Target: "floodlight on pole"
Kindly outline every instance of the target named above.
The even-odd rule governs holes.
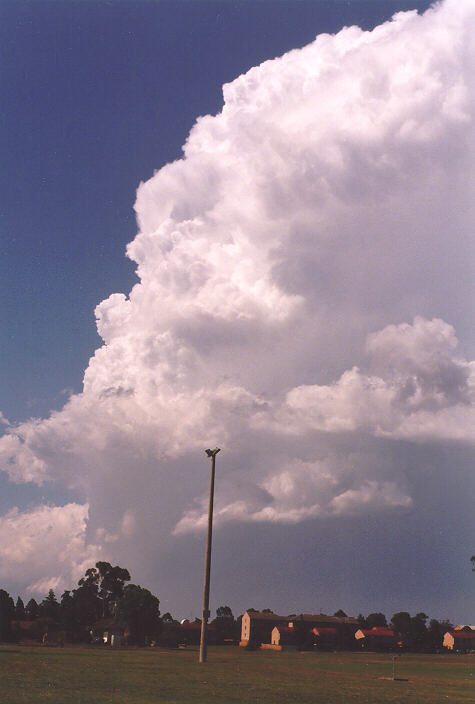
[[[216,447],[215,449],[205,449],[206,454],[211,460],[210,490],[209,499],[208,524],[205,564],[204,586],[203,597],[203,607],[201,627],[201,633],[199,659],[200,663],[206,662],[207,656],[208,621],[210,616],[209,605],[210,579],[211,558],[212,536],[213,507],[214,497],[215,465],[216,456],[220,449]]]

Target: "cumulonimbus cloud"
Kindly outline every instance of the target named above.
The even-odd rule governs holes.
[[[188,138],[182,159],[164,167],[138,189],[136,208],[139,231],[126,252],[136,262],[139,281],[128,296],[116,292],[96,307],[97,328],[104,342],[85,369],[83,393],[71,396],[61,411],[8,428],[0,443],[1,466],[15,482],[54,480],[84,492],[92,535],[121,535],[122,551],[132,550],[134,535],[146,540],[148,517],[158,511],[163,538],[205,526],[202,490],[194,474],[195,458],[207,445],[220,444],[230,458],[217,502],[217,523],[231,520],[282,523],[381,509],[411,510],[411,485],[393,453],[385,453],[381,441],[422,442],[466,443],[472,440],[473,364],[466,360],[468,345],[469,244],[471,99],[468,55],[473,8],[467,0],[447,0],[420,16],[415,12],[400,13],[370,33],[350,26],[334,36],[321,35],[310,45],[258,66],[224,87],[224,108],[218,115],[199,117]]]
[[[71,588],[88,567],[100,558],[101,551],[98,545],[86,544],[85,530],[89,506],[70,503],[62,507],[41,505],[26,511],[13,508],[0,518],[0,553],[2,579],[23,583],[29,592],[44,593],[51,589],[57,590]]]

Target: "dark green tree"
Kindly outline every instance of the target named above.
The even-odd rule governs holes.
[[[427,628],[426,623],[428,618],[426,614],[421,612],[412,617],[411,618],[411,649],[417,652],[423,652],[428,649],[427,646]]]
[[[94,595],[98,600],[100,615],[105,617],[114,615],[117,603],[123,593],[125,582],[130,581],[130,575],[127,569],[116,566],[113,567],[110,563],[103,561],[98,561],[95,566],[86,570],[85,576],[79,580],[79,587],[84,589],[89,595],[90,601]]]
[[[76,607],[75,600],[70,590],[65,590],[61,596],[60,607],[60,621],[62,626],[66,632],[69,639],[74,641],[79,634],[80,626],[76,614]]]
[[[114,615],[117,603],[123,594],[125,582],[130,581],[130,575],[128,570],[119,566],[113,566],[107,562],[97,562],[96,566],[99,576],[99,597],[102,602],[102,617]]]
[[[365,620],[365,628],[370,629],[374,627],[387,627],[387,622],[386,618],[384,614],[380,612],[376,612],[368,615],[368,616]]]
[[[235,640],[235,620],[231,608],[228,606],[219,606],[216,612],[218,616],[211,622],[211,626],[216,629],[218,641],[231,640]]]
[[[10,595],[4,590],[0,588],[0,642],[11,642],[12,638],[12,633],[11,622],[14,618],[15,612],[15,607],[14,602]]]
[[[129,628],[131,641],[138,645],[142,645],[151,640],[157,638],[160,632],[161,621],[160,623],[159,599],[148,590],[138,585],[130,584],[125,587],[122,595],[117,604],[116,616]]]
[[[366,620],[364,616],[361,613],[357,616],[357,620],[359,625],[362,629],[366,628]]]
[[[56,598],[54,591],[50,589],[47,596],[43,600],[39,605],[40,615],[43,617],[51,619],[53,621],[59,620],[60,612],[60,606]]]
[[[27,604],[25,608],[25,612],[28,619],[30,620],[34,620],[38,617],[39,613],[39,607],[35,599],[31,598]]]
[[[340,609],[334,613],[334,616],[337,617],[342,618],[347,617],[347,614],[341,609]]]
[[[221,606],[217,608],[216,612],[217,618],[229,618],[234,620],[234,617],[231,608],[228,606]]]
[[[92,576],[86,573],[86,577],[80,580],[78,588],[74,589],[72,593],[73,604],[75,619],[78,625],[89,630],[100,617],[102,605],[98,595],[98,587],[94,580],[90,578]]]
[[[426,649],[430,652],[440,652],[443,646],[443,640],[445,633],[453,629],[453,625],[447,620],[439,621],[435,619],[431,619],[426,634]]]
[[[15,619],[18,620],[24,620],[25,618],[25,608],[24,603],[20,596],[18,596],[17,601],[15,607]]]

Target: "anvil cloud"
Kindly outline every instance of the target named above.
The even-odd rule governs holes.
[[[254,68],[223,87],[224,103],[221,113],[198,118],[183,149],[183,158],[160,169],[137,193],[136,210],[139,231],[126,253],[136,263],[139,281],[127,296],[116,292],[96,307],[97,327],[103,341],[85,371],[83,392],[72,396],[61,411],[8,428],[0,443],[1,468],[16,482],[56,481],[81,493],[89,506],[37,507],[29,515],[42,531],[47,511],[66,515],[63,551],[70,551],[71,579],[88,554],[105,554],[139,571],[145,560],[136,554],[154,555],[160,570],[172,570],[170,555],[206,525],[206,483],[198,469],[205,446],[221,446],[216,504],[216,525],[244,524],[255,532],[265,523],[285,528],[306,521],[325,522],[385,512],[399,522],[415,511],[432,510],[416,489],[420,448],[444,447],[433,467],[432,481],[441,486],[462,460],[457,452],[473,441],[474,364],[469,357],[469,251],[471,98],[468,56],[473,6],[464,0],[448,0],[423,14],[401,13],[369,33],[353,26]],[[17,513],[1,519],[0,534],[22,524]],[[266,548],[280,564],[284,537]],[[21,555],[13,563],[21,569]]]

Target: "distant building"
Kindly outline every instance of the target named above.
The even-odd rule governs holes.
[[[274,627],[278,625],[288,625],[289,617],[282,616],[269,612],[246,611],[242,618],[241,631],[241,637],[240,646],[246,646],[250,643],[257,646],[263,643],[271,643],[271,634]]]
[[[316,649],[321,650],[332,650],[338,647],[338,631],[336,627],[330,627],[314,627],[311,631],[313,635],[313,644]]]
[[[201,637],[201,621],[197,621],[191,622],[185,619],[180,623],[179,630],[179,643],[182,645],[199,645]],[[209,645],[215,645],[217,633],[215,628],[211,626],[208,626],[208,636],[207,641]]]
[[[397,638],[395,632],[391,629],[383,627],[374,627],[371,629],[358,629],[355,633],[355,638],[361,648],[379,651],[389,651],[397,649]]]
[[[475,631],[455,630],[445,633],[443,641],[443,646],[452,651],[457,652],[469,652],[475,649]]]
[[[271,633],[271,644],[274,649],[279,649],[279,650],[295,648],[296,647],[295,636],[295,632],[293,628],[286,625],[280,625],[274,627]]]
[[[105,645],[115,646],[116,647],[127,643],[128,638],[130,634],[128,629],[114,619],[112,618],[104,618],[95,623],[90,633],[92,640],[96,642],[102,641]]]
[[[279,647],[295,647],[307,649],[315,647],[323,649],[348,648],[354,647],[354,634],[359,625],[357,620],[351,617],[339,617],[322,614],[304,614],[288,617],[272,613],[247,611],[242,618],[241,640],[240,645],[244,646],[250,643],[256,646],[268,644],[275,649],[283,649]]]

